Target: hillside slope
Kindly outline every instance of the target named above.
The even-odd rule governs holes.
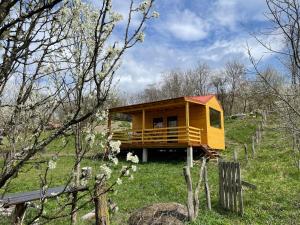
[[[225,160],[232,160],[232,151],[234,147],[237,151],[242,170],[242,179],[256,185],[258,190],[244,190],[244,197],[245,215],[241,217],[221,209],[218,203],[218,169],[215,160],[208,163],[208,175],[212,198],[212,212],[207,211],[205,204],[205,198],[203,190],[200,195],[201,210],[197,221],[188,225],[212,224],[281,224],[300,224],[300,174],[293,162],[291,155],[291,150],[285,138],[275,127],[276,122],[269,121],[261,146],[254,159],[250,158],[247,164],[244,159],[243,143],[247,143],[250,149],[251,137],[255,131],[259,119],[253,118],[249,118],[242,120],[226,120],[225,124],[227,149],[221,153]],[[182,170],[185,165],[184,153],[180,156],[168,152],[168,157],[164,154],[158,154],[154,157],[149,151],[150,162],[138,165],[138,170],[134,175],[134,180],[124,180],[122,185],[116,187],[118,193],[110,194],[110,198],[118,204],[120,211],[112,216],[112,225],[125,225],[131,212],[138,208],[157,202],[177,202],[185,204],[186,200],[186,188]],[[27,166],[11,184],[9,192],[16,192],[34,190],[38,189],[40,180],[39,176],[43,168]],[[72,168],[74,157],[67,154],[58,160],[56,168],[48,175],[52,186],[58,186],[64,183]],[[82,162],[82,166],[93,166],[93,171],[97,172],[101,163],[98,159],[87,158]],[[47,215],[54,214],[58,203],[54,200],[49,200],[46,206]],[[69,224],[69,217],[58,221],[54,220],[49,223],[55,225]],[[88,204],[79,213],[79,217],[93,209],[93,204]],[[120,164],[115,168],[118,172],[125,163],[125,159],[120,159]],[[195,182],[199,167],[195,166],[192,171]],[[0,224],[8,224],[10,220],[0,217]],[[30,208],[27,214],[27,221],[33,214],[34,209]],[[62,151],[72,152],[72,145]],[[79,220],[79,224],[93,224]],[[55,145],[48,149],[57,149]],[[67,208],[66,213],[71,209]]]

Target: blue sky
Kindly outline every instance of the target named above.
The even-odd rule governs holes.
[[[147,85],[155,82],[159,83],[162,74],[174,69],[182,69],[193,68],[198,62],[203,63],[207,63],[211,68],[216,70],[222,68],[227,61],[231,59],[239,59],[250,67],[246,46],[249,45],[255,58],[264,57],[265,62],[272,62],[272,56],[265,54],[266,50],[250,35],[252,33],[260,31],[270,26],[265,15],[267,8],[264,0],[193,0],[155,0],[155,10],[159,12],[160,17],[147,23],[145,34],[146,34],[144,43],[138,44],[133,48],[128,51],[122,61],[121,67],[117,74],[118,84],[121,91],[126,91],[132,93],[142,90]],[[115,0],[113,3],[116,10],[124,14],[128,9],[128,0]],[[282,47],[280,41],[274,40],[274,37],[265,36],[261,37],[267,42],[271,42],[277,49]]]

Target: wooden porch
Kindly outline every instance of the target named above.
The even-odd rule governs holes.
[[[201,146],[201,129],[195,127],[189,126],[179,126],[177,127],[166,127],[162,128],[142,129],[137,130],[131,129],[119,131],[114,131],[112,138],[114,140],[121,140],[121,148],[132,148],[157,147],[155,148],[161,147],[172,148],[176,147]]]

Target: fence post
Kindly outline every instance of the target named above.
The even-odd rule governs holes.
[[[236,178],[237,186],[237,190],[238,188],[237,192],[239,204],[239,212],[242,216],[244,214],[243,197],[242,191],[241,178],[240,164],[238,163],[234,166],[236,166],[237,180]]]
[[[192,185],[192,181],[190,172],[190,168],[189,166],[185,166],[183,169],[183,172],[187,186],[188,196],[187,201],[188,217],[189,221],[193,221],[195,219],[194,206],[194,197]]]
[[[211,209],[211,199],[209,186],[208,182],[207,167],[206,165],[204,168],[204,175],[205,191],[206,195],[207,207],[210,211]]]
[[[254,159],[255,155],[255,136],[252,136],[252,156]]]
[[[234,162],[237,162],[238,159],[236,158],[238,158],[236,149],[234,149],[233,152],[233,158]]]
[[[245,159],[247,163],[248,161],[248,152],[247,145],[245,142],[244,146],[245,154]]]
[[[220,160],[218,164],[219,168],[219,198],[220,204],[224,209],[225,204],[224,203],[224,172],[223,167],[224,163],[221,161]]]
[[[103,182],[96,180],[94,194],[95,211],[96,223],[94,224],[99,225],[110,225],[109,218],[109,213],[108,211],[106,193],[105,186],[104,182]]]

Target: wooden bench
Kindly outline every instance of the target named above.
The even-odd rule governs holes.
[[[65,194],[83,191],[87,190],[87,187],[80,187],[74,188],[70,187],[60,186],[61,187],[56,187],[47,189],[43,194],[41,190],[40,190],[28,192],[24,192],[12,194],[7,195],[2,198],[0,198],[0,205],[4,205],[1,207],[7,208],[11,206],[15,205],[15,208],[13,218],[13,223],[16,224],[22,224],[23,218],[24,220],[24,216],[27,206],[26,202],[27,203],[33,201],[39,200],[43,198],[52,198],[60,195]]]

